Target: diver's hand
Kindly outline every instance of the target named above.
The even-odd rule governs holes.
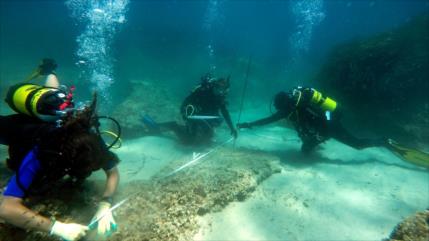
[[[115,231],[111,229],[112,225],[114,230],[116,223],[110,210],[111,204],[107,202],[103,201],[101,201],[99,205],[98,210],[97,212],[93,218],[93,220],[95,220],[102,216],[102,217],[98,222],[97,229],[97,233],[100,235],[110,235],[111,231]]]
[[[86,230],[87,232],[88,228],[89,227],[74,223],[64,223],[57,221],[55,221],[55,222],[51,229],[50,234],[58,236],[67,241],[73,241],[78,240],[86,235]]]
[[[247,122],[242,122],[244,123],[238,123],[237,126],[238,129],[248,128],[250,129],[252,128],[251,124]]]
[[[238,135],[238,133],[236,129],[232,129],[231,131],[231,135],[232,135],[234,139],[236,139]]]
[[[48,75],[53,73],[53,72],[57,67],[57,65],[54,59],[46,58],[44,59],[43,59],[41,64],[38,66],[39,74],[42,75]]]

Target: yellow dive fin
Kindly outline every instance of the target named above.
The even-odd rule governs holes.
[[[391,151],[397,155],[403,160],[413,164],[416,165],[429,169],[429,154],[419,150],[407,147],[405,147],[390,139],[388,141],[388,147]]]

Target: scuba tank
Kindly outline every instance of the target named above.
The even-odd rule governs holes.
[[[67,114],[67,111],[73,107],[72,92],[73,88],[68,94],[64,91],[56,88],[46,87],[29,83],[25,83],[23,84],[18,84],[13,86],[9,89],[5,100],[12,109],[18,113],[24,114],[30,116],[35,117],[41,120],[49,122],[54,122]]]
[[[296,96],[297,100],[296,105],[297,107],[299,105],[301,101],[304,101],[315,107],[317,107],[324,112],[329,111],[329,112],[333,112],[335,111],[337,107],[337,102],[332,99],[328,97],[322,95],[322,93],[313,88],[308,88],[298,87],[293,90],[293,95]]]
[[[324,111],[328,111],[332,112],[336,110],[337,104],[335,101],[328,97],[323,97],[323,95],[318,91],[314,89],[310,89],[314,92],[313,93],[311,100],[311,104],[312,103],[316,105],[319,105],[322,110]]]

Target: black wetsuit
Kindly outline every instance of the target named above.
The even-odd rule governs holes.
[[[276,113],[268,117],[249,123],[250,126],[259,126],[264,125],[283,119],[287,119],[291,121],[302,142],[301,150],[306,153],[311,151],[319,144],[331,138],[333,138],[354,148],[359,149],[376,146],[381,146],[386,144],[385,139],[361,139],[354,136],[344,128],[340,121],[338,108],[333,112],[328,113],[313,105],[304,99],[298,105],[291,109],[278,109]]]
[[[8,145],[9,156],[7,163],[9,168],[16,172],[16,180],[21,180],[21,176],[26,183],[27,176],[26,169],[21,170],[24,160],[30,153],[34,153],[35,158],[31,162],[37,161],[40,165],[40,170],[38,169],[35,177],[31,181],[31,189],[33,193],[37,193],[46,191],[55,182],[59,180],[67,174],[77,178],[83,179],[90,175],[93,170],[85,169],[74,171],[78,169],[71,168],[68,156],[61,150],[66,150],[68,147],[62,148],[64,145],[57,145],[51,141],[58,141],[55,137],[62,133],[59,127],[58,129],[55,123],[45,122],[33,117],[21,114],[13,114],[15,115],[0,116],[0,145]],[[100,165],[103,169],[108,170],[117,165],[118,161],[116,155],[107,150],[100,137],[100,148],[107,153],[105,157],[97,156],[104,159],[108,157],[108,161],[104,161]],[[27,191],[27,188],[21,187],[22,191]],[[92,155],[87,158],[93,158]],[[80,153],[87,153],[83,151]]]
[[[22,168],[21,164],[25,162],[24,160],[30,152],[34,152],[36,146],[51,136],[56,130],[55,124],[47,122],[44,122],[36,118],[21,114],[12,114],[14,115],[0,116],[0,144],[9,146],[8,147],[9,158],[7,160],[7,166],[17,174],[12,178],[8,186],[16,186],[11,184],[19,180],[18,185],[19,189],[26,194],[29,187],[25,184],[20,183],[28,183],[28,179],[30,179],[32,193],[37,193],[47,191],[51,183],[65,175],[61,168],[56,168],[51,172],[46,172],[47,163],[39,161],[39,158],[32,158],[35,160],[30,160],[31,164],[25,163],[27,168]],[[33,170],[37,169],[37,173],[34,179],[28,173],[30,169]],[[6,189],[15,195],[16,190],[13,191]],[[40,153],[40,148],[37,148],[37,153]],[[33,168],[40,165],[43,168]]]
[[[26,115],[20,114],[15,114],[11,115],[5,116],[0,116],[0,144],[9,146],[9,154],[11,158],[15,158],[20,161],[39,141],[45,138],[49,138],[49,135],[53,133],[57,129],[53,123],[45,122],[35,118]],[[16,167],[10,167],[13,169]]]
[[[220,112],[231,130],[234,131],[234,128],[228,110],[227,111],[225,96],[216,95],[210,85],[204,86],[197,86],[191,94],[186,97],[181,106],[181,111],[182,117],[185,122],[185,127],[174,122],[159,123],[161,129],[166,129],[173,130],[180,140],[186,144],[205,144],[211,141],[214,134],[214,128],[219,126],[223,122],[218,113]],[[190,116],[218,116],[220,118],[214,119],[206,119],[204,120],[187,118]]]

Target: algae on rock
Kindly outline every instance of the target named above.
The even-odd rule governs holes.
[[[376,132],[385,131],[378,134],[386,136],[397,134],[399,139],[408,137],[407,142],[417,138],[421,143],[429,140],[429,99],[427,95],[429,88],[429,14],[418,17],[402,26],[389,32],[382,33],[364,40],[360,40],[339,46],[334,50],[316,78],[322,89],[326,90],[327,94],[337,99],[350,112],[354,113],[353,117],[360,121],[362,125]]]
[[[384,240],[387,241],[425,241],[429,240],[429,210],[419,212],[405,219],[397,225],[391,234],[389,239]]]
[[[197,216],[201,216],[207,213],[219,211],[232,202],[245,200],[256,188],[258,184],[273,174],[280,171],[278,164],[278,158],[267,154],[245,152],[224,148],[217,151],[216,154],[200,163],[174,175],[166,177],[165,174],[170,172],[176,167],[181,165],[177,162],[172,164],[154,178],[154,182],[148,183],[135,182],[127,186],[121,194],[125,196],[135,195],[132,201],[128,203],[126,207],[118,210],[117,216],[124,228],[110,239],[115,241],[124,240],[192,240],[193,235],[198,232]]]

